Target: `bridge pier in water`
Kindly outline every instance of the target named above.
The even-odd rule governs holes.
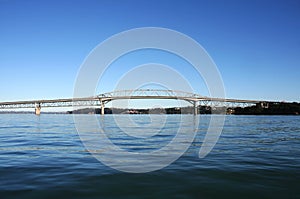
[[[194,112],[193,110],[194,115],[197,115],[198,113],[197,101],[195,101],[193,102],[194,108]]]
[[[41,113],[41,107],[40,103],[39,103],[35,105],[35,113],[36,115],[40,115]]]
[[[101,111],[101,115],[104,115],[105,106],[104,105],[104,101],[103,103],[102,99],[100,99]]]

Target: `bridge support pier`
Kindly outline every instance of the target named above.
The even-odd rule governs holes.
[[[35,113],[36,115],[40,115],[41,113],[41,107],[40,103],[39,103],[35,105]]]
[[[261,108],[265,108],[265,109],[269,108],[269,103],[267,102],[261,102],[260,105]]]
[[[194,108],[194,112],[193,110],[194,115],[197,115],[198,113],[197,101],[195,101],[193,102]]]
[[[104,115],[105,105],[104,107],[104,103],[100,98],[101,110],[101,115]]]

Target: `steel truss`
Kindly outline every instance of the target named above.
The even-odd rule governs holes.
[[[104,93],[93,97],[75,98],[64,99],[46,100],[19,101],[13,102],[0,102],[0,109],[32,108],[41,107],[75,107],[79,106],[84,107],[101,107],[103,108],[105,104],[113,100],[124,99],[171,99],[184,100],[189,102],[195,106],[227,107],[235,107],[239,106],[242,107],[251,106],[262,102],[263,101],[251,100],[228,99],[218,98],[214,98],[203,96],[193,93],[175,90],[149,89],[138,89],[134,90],[122,90]],[[267,101],[262,103],[268,103]]]

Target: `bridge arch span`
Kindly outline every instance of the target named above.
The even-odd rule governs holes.
[[[182,91],[176,90],[154,89],[137,89],[135,90],[120,90],[104,93],[97,96],[99,98],[101,105],[101,114],[104,114],[104,108],[105,104],[111,101],[116,100],[126,99],[130,100],[135,99],[166,99],[183,100],[188,102],[194,105],[194,114],[197,114],[197,100],[203,96],[189,92]]]

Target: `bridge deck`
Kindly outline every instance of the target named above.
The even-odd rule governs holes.
[[[24,104],[41,103],[53,103],[66,102],[70,102],[87,101],[95,101],[100,99],[96,97],[86,97],[84,98],[70,98],[60,99],[44,100],[36,100],[20,101],[3,102],[0,102],[0,105],[7,105],[20,104]]]
[[[32,100],[24,101],[4,102],[0,102],[0,109],[23,108],[30,108],[35,107],[38,105],[44,107],[59,107],[82,106],[105,106],[103,104],[113,100],[130,99],[165,99],[184,100],[192,103],[197,102],[205,102],[228,103],[243,103],[254,104],[267,101],[252,100],[234,99],[213,98],[202,96],[197,94],[180,91],[166,90],[162,90],[140,89],[138,90],[131,90],[117,91],[101,94],[96,96],[79,98],[51,99],[53,100]]]

